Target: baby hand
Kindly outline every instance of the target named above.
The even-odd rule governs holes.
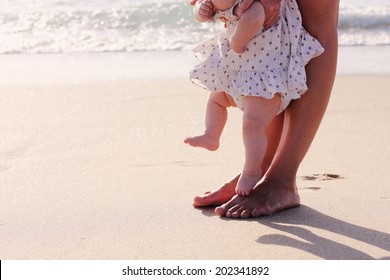
[[[197,20],[203,22],[211,20],[211,19],[214,14],[214,6],[211,0],[205,0],[203,1],[197,1],[195,4],[195,13]]]

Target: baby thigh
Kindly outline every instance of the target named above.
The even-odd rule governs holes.
[[[275,94],[273,98],[269,99],[261,97],[252,96],[248,96],[244,97],[242,102],[243,106],[243,128],[248,128],[255,127],[260,128],[265,130],[266,128],[276,116],[280,110],[281,102],[281,98],[279,94]]]

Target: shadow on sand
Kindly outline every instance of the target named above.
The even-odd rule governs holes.
[[[336,260],[355,260],[359,259],[370,260],[374,258],[361,250],[339,242],[320,236],[304,227],[311,227],[326,231],[356,240],[371,245],[389,252],[389,255],[381,259],[390,259],[390,234],[352,224],[330,216],[326,215],[307,206],[302,205],[299,207],[281,212],[275,215],[246,220],[248,222],[257,222],[263,225],[274,229],[280,233],[264,235],[258,238],[257,242],[262,244],[284,246],[292,247],[309,253],[317,256],[323,259]],[[202,214],[209,216],[215,216],[211,208],[202,209]],[[293,238],[282,233],[285,232],[298,238]],[[221,218],[228,220],[227,218]]]

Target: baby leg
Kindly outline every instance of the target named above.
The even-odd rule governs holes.
[[[184,142],[192,146],[204,148],[211,151],[218,150],[220,137],[222,133],[227,120],[227,108],[231,106],[235,106],[233,99],[229,95],[224,92],[211,92],[207,104],[205,118],[205,132],[201,135],[190,137],[185,138]]]
[[[237,53],[243,53],[248,42],[258,34],[261,30],[263,26],[265,18],[265,12],[263,6],[260,1],[255,1],[248,10],[244,12],[240,18],[234,31],[229,41],[230,47]]]
[[[280,108],[281,101],[280,96],[276,95],[271,99],[267,99],[260,97],[245,97],[243,101],[243,125],[242,129],[245,152],[245,160],[244,167],[236,187],[236,193],[243,196],[247,196],[259,181],[263,175],[261,169],[261,165],[267,149],[268,141],[266,134],[267,128],[271,122],[276,116]]]

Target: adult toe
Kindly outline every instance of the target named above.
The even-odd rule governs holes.
[[[221,216],[225,216],[229,217],[230,215],[231,214],[225,215],[228,213],[232,213],[231,209],[236,209],[232,207],[234,207],[238,204],[241,199],[242,198],[236,195],[229,201],[225,203],[218,207],[216,207],[215,212],[216,214]]]
[[[203,195],[197,196],[195,197],[193,202],[193,206],[204,206],[209,204],[212,199],[210,194],[212,193],[209,190],[207,193],[206,191]]]
[[[247,219],[251,217],[252,209],[244,209],[241,213],[241,218],[243,219]]]

